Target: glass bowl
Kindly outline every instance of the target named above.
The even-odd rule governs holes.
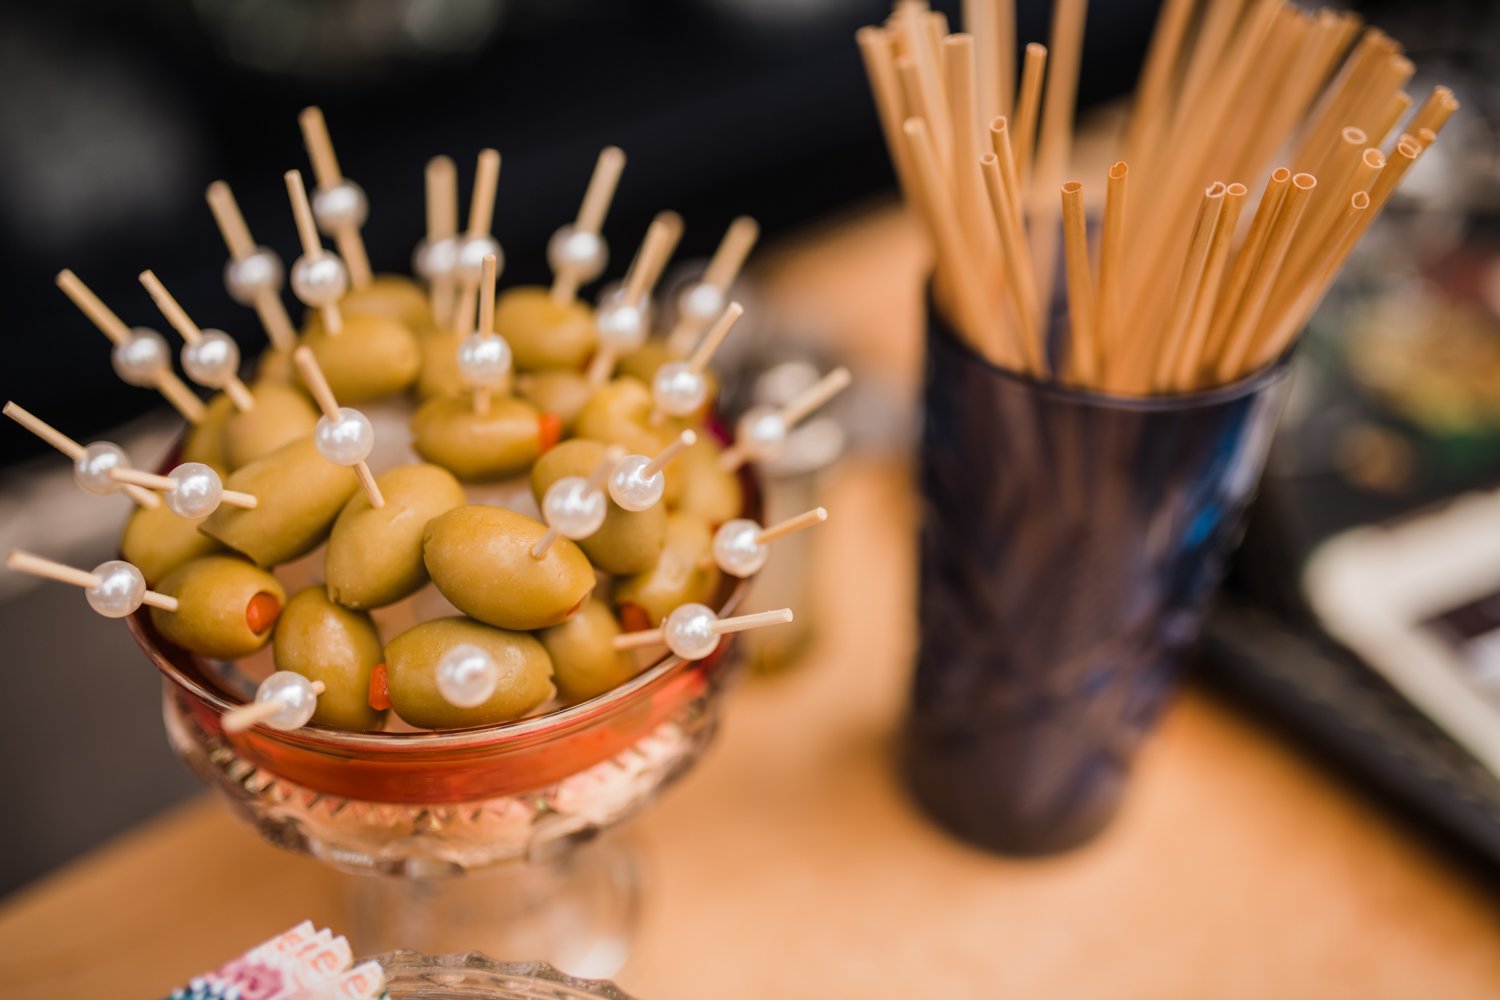
[[[374,957],[386,971],[389,996],[394,1000],[463,1000],[582,1000],[587,997],[608,1000],[633,1000],[610,982],[570,977],[545,962],[507,963],[497,962],[480,953],[434,956],[407,950],[400,950]]]

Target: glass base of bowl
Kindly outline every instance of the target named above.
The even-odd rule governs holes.
[[[631,1000],[628,996],[612,983],[572,977],[543,962],[497,962],[480,953],[438,955],[424,955],[411,950],[402,950],[373,956],[386,971],[389,996],[394,1000],[534,1000],[541,998],[552,1000]]]

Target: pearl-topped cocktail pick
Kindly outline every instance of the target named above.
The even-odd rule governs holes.
[[[293,357],[304,383],[322,412],[314,431],[314,443],[319,453],[334,465],[353,466],[373,508],[384,508],[384,499],[366,459],[374,448],[374,430],[368,418],[361,411],[347,407],[340,407],[311,349],[302,345],[294,351]]]
[[[684,417],[696,413],[708,399],[708,380],[704,372],[713,355],[744,311],[740,303],[731,302],[706,333],[687,359],[666,362],[659,366],[653,377],[651,388],[655,415]]]
[[[368,216],[368,202],[364,191],[355,183],[342,175],[323,114],[317,106],[304,108],[298,118],[316,181],[312,210],[319,229],[334,238],[340,255],[347,264],[352,286],[357,289],[369,287],[373,276],[360,230]]]
[[[236,342],[223,330],[199,328],[150,269],[139,274],[139,279],[163,315],[185,341],[181,356],[182,365],[189,378],[205,387],[224,390],[239,411],[248,412],[254,409],[255,401],[248,388],[238,376],[240,353]]]
[[[492,393],[505,391],[512,372],[512,351],[507,341],[494,331],[494,314],[498,261],[494,255],[488,255],[483,259],[477,328],[462,339],[457,352],[457,367],[460,378],[473,392],[474,413],[483,416],[488,413]]]
[[[113,443],[102,441],[94,442],[86,446],[80,444],[10,400],[4,405],[3,413],[66,456],[74,463],[74,478],[78,486],[87,493],[103,496],[123,491],[140,506],[155,509],[162,501],[153,493],[139,487],[121,484],[110,478],[109,471],[118,467],[129,467],[130,461],[123,449]]]
[[[232,299],[240,305],[254,308],[273,348],[286,353],[296,346],[296,332],[280,295],[285,277],[285,269],[281,257],[269,247],[255,243],[228,183],[220,180],[210,184],[206,191],[206,199],[230,255],[223,274],[226,290]]]
[[[144,604],[169,612],[178,611],[178,602],[176,598],[147,589],[143,574],[133,564],[118,560],[100,563],[91,573],[19,550],[12,550],[5,563],[10,569],[83,588],[89,605],[100,615],[110,618],[122,618],[131,615]]]
[[[330,336],[340,333],[343,327],[342,316],[337,304],[348,290],[350,281],[345,262],[322,246],[315,220],[300,171],[288,170],[284,176],[303,252],[293,265],[290,279],[294,294],[307,307],[319,310],[325,330]]]
[[[655,457],[640,455],[626,455],[615,466],[608,483],[609,494],[616,504],[625,510],[635,512],[647,510],[661,501],[665,488],[664,468],[684,450],[697,442],[697,433],[690,429],[686,429]]]
[[[290,671],[278,671],[267,677],[258,687],[255,701],[226,712],[221,718],[221,724],[226,733],[240,733],[260,723],[276,730],[289,731],[301,728],[309,722],[316,711],[318,697],[325,691],[325,685],[320,681],[312,681],[300,674]]]
[[[457,305],[452,318],[453,330],[460,333],[470,332],[475,319],[475,307],[480,285],[484,257],[494,255],[497,259],[497,274],[503,270],[504,256],[501,246],[492,234],[495,206],[501,162],[500,154],[491,147],[479,152],[466,229],[458,243],[456,265],[459,293]]]
[[[680,606],[670,613],[660,628],[621,634],[612,639],[615,650],[624,650],[653,645],[666,645],[671,652],[685,660],[702,660],[714,652],[724,634],[791,622],[794,616],[790,608],[786,608],[720,619],[713,610],[702,604],[692,603]]]
[[[413,257],[413,270],[428,285],[430,306],[434,324],[440,329],[448,329],[452,321],[458,250],[456,169],[453,160],[446,156],[435,156],[427,162],[425,173],[427,234],[417,247]]]
[[[623,151],[612,145],[601,151],[575,221],[558,229],[548,241],[547,258],[554,275],[550,295],[553,302],[561,306],[573,301],[579,287],[592,281],[603,273],[608,263],[608,246],[600,232],[626,161]]]
[[[650,334],[647,313],[648,300],[680,238],[682,229],[681,218],[676,213],[662,212],[654,218],[640,247],[627,272],[620,294],[600,303],[596,312],[597,345],[587,376],[591,385],[599,386],[608,381],[619,358],[640,348]]]
[[[752,519],[736,519],[724,523],[715,534],[712,549],[715,561],[722,571],[735,577],[746,578],[758,573],[768,560],[770,543],[806,528],[826,522],[829,513],[822,507],[818,507],[765,528]]]
[[[852,378],[847,368],[840,367],[833,370],[783,407],[755,406],[747,410],[737,423],[735,443],[720,455],[720,466],[732,472],[748,461],[766,461],[775,459],[784,448],[788,434],[799,423],[849,385]]]
[[[542,499],[541,510],[548,529],[531,549],[532,558],[542,559],[559,536],[576,541],[593,535],[602,525],[608,510],[605,485],[615,467],[624,456],[624,448],[615,445],[608,448],[603,459],[589,477],[567,476],[559,479],[548,488]]]
[[[121,380],[133,386],[155,388],[191,425],[201,421],[205,411],[203,403],[172,370],[170,351],[164,338],[157,331],[144,327],[130,328],[110,309],[69,269],[64,269],[56,276],[56,284],[114,345],[111,354],[112,366]]]
[[[496,690],[500,676],[500,669],[490,652],[477,645],[466,642],[452,647],[442,655],[437,665],[435,679],[439,694],[452,705],[462,708],[477,707],[490,699]]]
[[[258,502],[256,497],[248,493],[224,489],[221,478],[213,468],[202,463],[188,462],[177,466],[164,476],[126,467],[117,467],[109,469],[109,477],[118,482],[161,491],[169,509],[180,516],[189,519],[203,518],[214,512],[222,503],[243,509],[255,509]]]
[[[669,350],[676,356],[686,355],[702,332],[722,313],[730,290],[759,235],[759,224],[747,215],[733,220],[700,279],[685,286],[678,295],[676,323],[667,340]]]

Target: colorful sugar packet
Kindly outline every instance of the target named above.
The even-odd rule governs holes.
[[[353,965],[353,955],[346,938],[333,936],[329,929],[316,930],[310,920],[300,924],[253,948],[216,970],[200,975],[172,992],[166,1000],[390,1000],[385,990],[385,975],[378,961]]]

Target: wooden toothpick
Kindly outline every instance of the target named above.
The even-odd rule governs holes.
[[[700,283],[713,287],[726,296],[736,280],[759,237],[760,227],[754,218],[742,216],[732,221],[703,274]],[[703,331],[706,325],[702,318],[680,311],[676,323],[667,340],[669,350],[676,356],[686,354],[694,341]]]
[[[286,707],[275,699],[263,701],[253,701],[230,710],[221,717],[221,725],[226,733],[237,733],[245,731],[275,716]],[[309,686],[315,696],[321,696],[327,688],[323,681],[313,681]]]
[[[299,121],[320,194],[344,182],[323,114],[317,106],[311,106],[300,112]],[[333,233],[340,255],[348,266],[352,288],[359,289],[369,287],[373,278],[367,252],[358,225],[343,225]]]
[[[86,589],[98,588],[104,582],[94,573],[82,570],[20,550],[14,550],[7,556],[6,565],[12,570]],[[143,593],[141,603],[168,612],[176,612],[179,607],[177,598],[148,589]]]
[[[206,189],[206,199],[233,260],[240,261],[252,256],[258,249],[230,187],[225,181],[217,180]],[[296,332],[280,295],[274,290],[267,288],[257,293],[253,305],[272,346],[277,351],[289,351],[296,346]]]
[[[470,239],[492,235],[495,206],[502,158],[496,149],[486,148],[479,153],[473,190],[471,197],[465,238]],[[452,318],[454,332],[469,333],[468,324],[474,320],[476,302],[479,292],[478,279],[461,280],[457,307]]]
[[[316,402],[325,418],[332,422],[341,420],[340,407],[311,349],[306,346],[300,346],[293,353],[293,358],[306,386]],[[374,508],[379,509],[384,507],[384,499],[367,461],[361,460],[354,467],[361,484]]]
[[[457,195],[456,168],[453,160],[446,156],[436,156],[429,160],[425,171],[427,230],[428,244],[435,245],[445,240],[454,240],[457,234]],[[446,330],[451,325],[454,306],[455,279],[451,268],[434,280],[428,292],[435,326]]]
[[[828,511],[821,506],[764,528],[756,536],[756,544],[764,545],[813,526],[826,522],[828,518]]]
[[[177,488],[176,482],[169,477],[146,472],[142,470],[118,467],[110,470],[109,477],[117,482],[126,483],[161,492],[171,492]],[[239,491],[224,489],[221,494],[221,502],[241,509],[252,510],[258,506],[258,500],[254,495]]]
[[[322,245],[301,172],[295,169],[285,172],[284,179],[288,192],[304,257],[311,258],[328,253]],[[342,315],[337,302],[321,305],[320,312],[326,332],[336,336],[343,328]]]
[[[3,413],[75,463],[85,456],[85,447],[12,401],[8,401],[3,408]],[[162,502],[155,494],[136,486],[127,485],[122,490],[140,506],[154,509]]]
[[[203,339],[202,331],[149,268],[139,274],[139,280],[169,323],[189,345],[195,345]],[[237,409],[243,412],[251,412],[255,407],[254,397],[236,373],[230,373],[223,388]]]
[[[618,147],[610,146],[600,152],[574,224],[574,230],[597,235],[601,229],[626,163],[626,156]],[[575,269],[565,269],[555,274],[550,294],[554,304],[565,305],[575,299],[580,282],[580,275]]]

